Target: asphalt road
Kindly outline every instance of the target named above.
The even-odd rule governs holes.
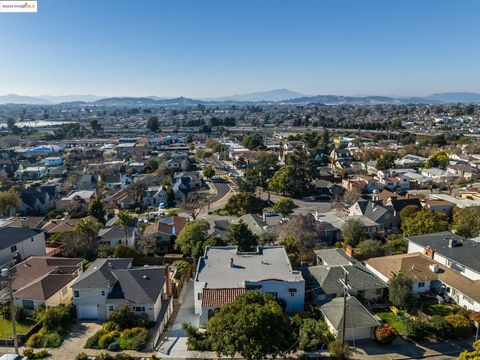
[[[212,204],[220,200],[227,195],[231,188],[229,184],[225,182],[213,182],[213,181],[209,184],[212,184],[215,188],[217,192],[217,193],[213,198],[211,201],[211,205]]]

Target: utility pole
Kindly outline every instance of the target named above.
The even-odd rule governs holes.
[[[14,342],[15,352],[17,355],[19,354],[18,345],[17,331],[16,326],[16,320],[15,307],[13,295],[12,280],[12,279],[9,273],[9,269],[4,267],[1,271],[2,278],[7,281],[8,287],[11,314],[12,326],[13,340]]]
[[[342,343],[345,344],[346,330],[347,301],[348,291],[351,287],[348,284],[348,271],[342,266],[345,275],[343,280],[339,280],[342,285],[344,289],[343,313],[342,330]]]

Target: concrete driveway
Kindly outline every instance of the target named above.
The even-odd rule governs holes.
[[[180,306],[171,327],[163,336],[157,354],[160,357],[186,358],[190,357],[190,353],[187,349],[187,338],[185,332],[182,328],[182,323],[188,323],[198,328],[199,324],[199,316],[194,314],[194,290],[193,281],[191,280],[185,284],[184,288],[178,301]]]
[[[456,359],[459,353],[464,350],[471,349],[472,339],[458,341],[444,342],[437,342],[437,343],[425,341],[415,342],[406,341],[401,338],[397,338],[391,345],[380,345],[371,340],[362,340],[355,343],[355,349],[353,357],[355,359],[399,360],[404,359],[419,359],[423,358],[438,359]]]

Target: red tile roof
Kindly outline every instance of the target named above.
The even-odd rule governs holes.
[[[202,296],[202,307],[220,307],[227,304],[231,303],[239,296],[245,293],[245,288],[224,288],[214,289],[204,288]]]

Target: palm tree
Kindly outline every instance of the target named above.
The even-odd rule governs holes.
[[[127,246],[128,242],[128,230],[127,232],[129,222],[132,218],[131,215],[125,210],[123,210],[118,213],[118,222],[124,229],[125,239],[125,243]]]

